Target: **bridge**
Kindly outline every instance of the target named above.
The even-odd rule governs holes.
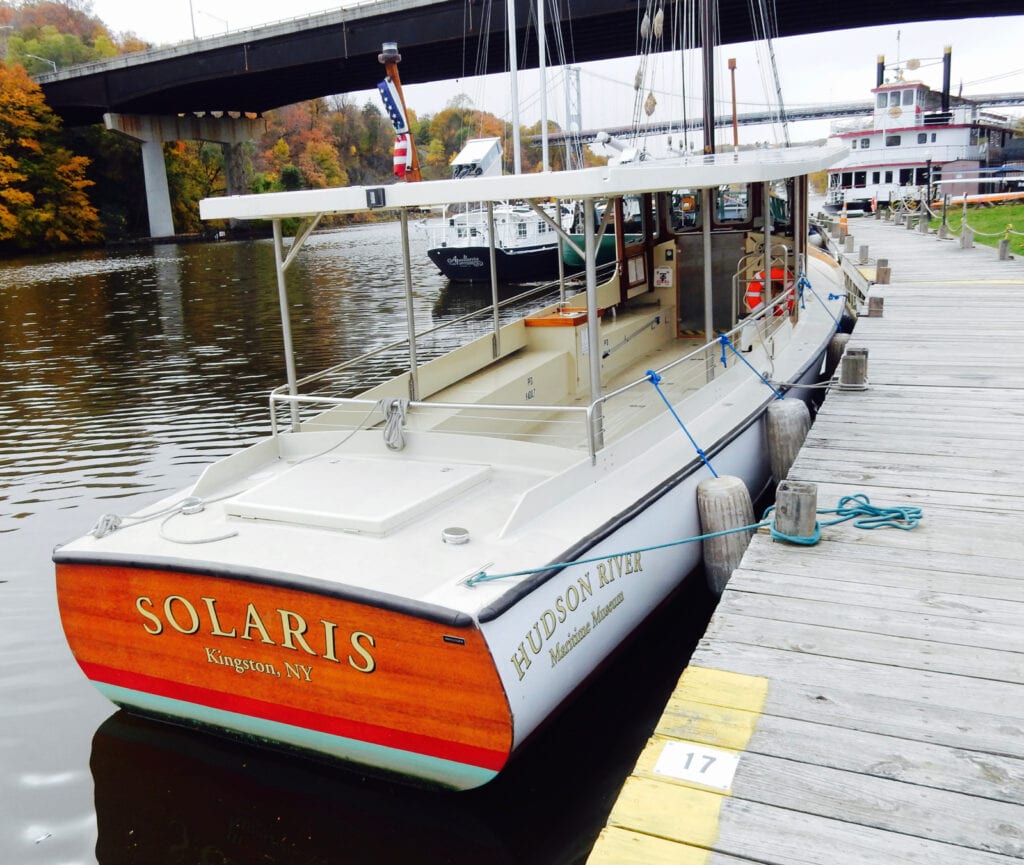
[[[644,123],[637,126],[606,127],[599,129],[553,133],[548,136],[550,144],[558,144],[569,140],[592,143],[602,132],[614,137],[625,137],[672,134],[684,130],[684,123],[678,120]],[[871,116],[874,111],[874,103],[865,101],[826,104],[785,109],[786,120],[790,122],[817,120],[842,119],[861,116]],[[1024,92],[970,96],[971,102],[983,108],[1024,106]],[[737,114],[736,121],[738,126],[761,125],[779,122],[778,111],[758,111]],[[732,115],[720,115],[715,118],[715,126],[721,128],[732,127]],[[699,130],[703,124],[702,117],[688,121],[685,125],[686,130]]]
[[[503,0],[494,5],[480,0],[373,0],[302,18],[130,54],[37,76],[49,106],[70,126],[102,122],[141,141],[152,237],[174,235],[161,143],[185,134],[181,126],[191,124],[205,139],[222,142],[228,150],[228,191],[237,191],[238,143],[251,135],[253,117],[271,109],[329,95],[372,89],[383,74],[377,56],[384,41],[397,42],[416,83],[506,72],[507,19]],[[775,0],[777,37],[890,23],[897,7],[900,21],[958,19],[966,13],[961,0],[907,0],[895,8],[890,0],[869,0],[826,6],[801,0]],[[637,0],[562,0],[562,18],[548,25],[549,45],[556,27],[573,51],[573,64],[630,55],[638,25]],[[718,31],[723,44],[751,41],[757,37],[746,0],[718,0]],[[538,66],[536,26],[530,31],[533,0],[515,0],[520,68]],[[989,0],[984,11],[989,18],[1020,14],[1020,0]],[[481,68],[474,66],[477,57],[487,58]],[[200,125],[190,123],[189,116],[203,119]]]
[[[376,59],[383,41],[396,41],[415,82],[450,80],[477,74],[507,72],[505,3],[500,0],[488,20],[480,17],[486,4],[476,0],[378,0],[302,18],[118,57],[37,77],[49,105],[70,125],[99,123],[105,113],[170,115],[219,112],[255,113],[327,95],[373,89],[383,73]],[[873,0],[823,5],[800,0],[776,0],[778,37],[890,23],[900,21],[960,19],[969,11],[961,0],[908,0],[896,6],[888,0]],[[549,33],[559,26],[566,44],[574,47],[573,64],[631,55],[637,28],[637,0],[589,0],[585,3],[567,2],[561,22],[549,22]],[[749,13],[749,0],[719,0],[719,24],[722,44],[751,41],[757,37]],[[538,65],[536,29],[530,30],[532,0],[516,0],[517,40],[525,69]],[[1021,14],[1020,0],[988,0],[983,13],[991,17]],[[486,57],[486,69],[467,68],[478,54]]]

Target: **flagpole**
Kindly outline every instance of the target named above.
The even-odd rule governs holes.
[[[385,67],[386,75],[393,85],[398,95],[403,117],[407,117],[406,108],[398,70],[398,64],[401,60],[401,56],[397,49],[397,42],[387,42],[382,44],[382,53],[378,55],[378,59]],[[410,165],[405,174],[405,180],[413,182],[422,180],[419,161],[411,129],[407,132],[407,144],[411,157]]]

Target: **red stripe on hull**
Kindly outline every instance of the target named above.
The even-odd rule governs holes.
[[[166,698],[324,733],[497,771],[504,765],[507,755],[503,753],[350,720],[282,706],[197,686],[179,683],[96,664],[80,663],[84,673],[92,681]]]

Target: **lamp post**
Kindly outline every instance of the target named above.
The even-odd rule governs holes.
[[[224,32],[228,34],[229,28],[228,21],[224,19],[200,9],[198,14],[204,15],[221,23],[224,25]]]
[[[732,118],[733,134],[733,141],[734,149],[738,151],[738,124],[736,94],[736,82],[735,78],[736,68],[736,62],[735,58],[728,58],[728,67],[731,77]]]
[[[932,158],[931,153],[929,150],[926,154],[926,197],[929,205],[932,199]]]
[[[50,64],[53,68],[53,73],[57,73],[58,69],[56,62],[47,58],[42,57],[33,54],[25,53],[24,56],[39,60],[46,63]]]
[[[192,0],[189,0],[190,18],[193,40],[195,41],[197,38],[195,26],[195,15]]]

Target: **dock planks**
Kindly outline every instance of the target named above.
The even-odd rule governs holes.
[[[818,485],[818,508],[833,508],[841,496],[864,492],[878,506],[915,505],[925,514],[917,529],[860,531],[849,523],[824,528],[818,545],[798,548],[757,533],[729,584],[703,638],[588,859],[589,865],[687,865],[901,863],[928,865],[1006,865],[1024,860],[1024,380],[1024,261],[1000,261],[992,248],[960,249],[959,243],[865,219],[850,221],[850,232],[876,256],[888,258],[893,282],[871,290],[885,298],[883,317],[859,319],[849,345],[869,349],[867,391],[830,392],[788,477]]]

